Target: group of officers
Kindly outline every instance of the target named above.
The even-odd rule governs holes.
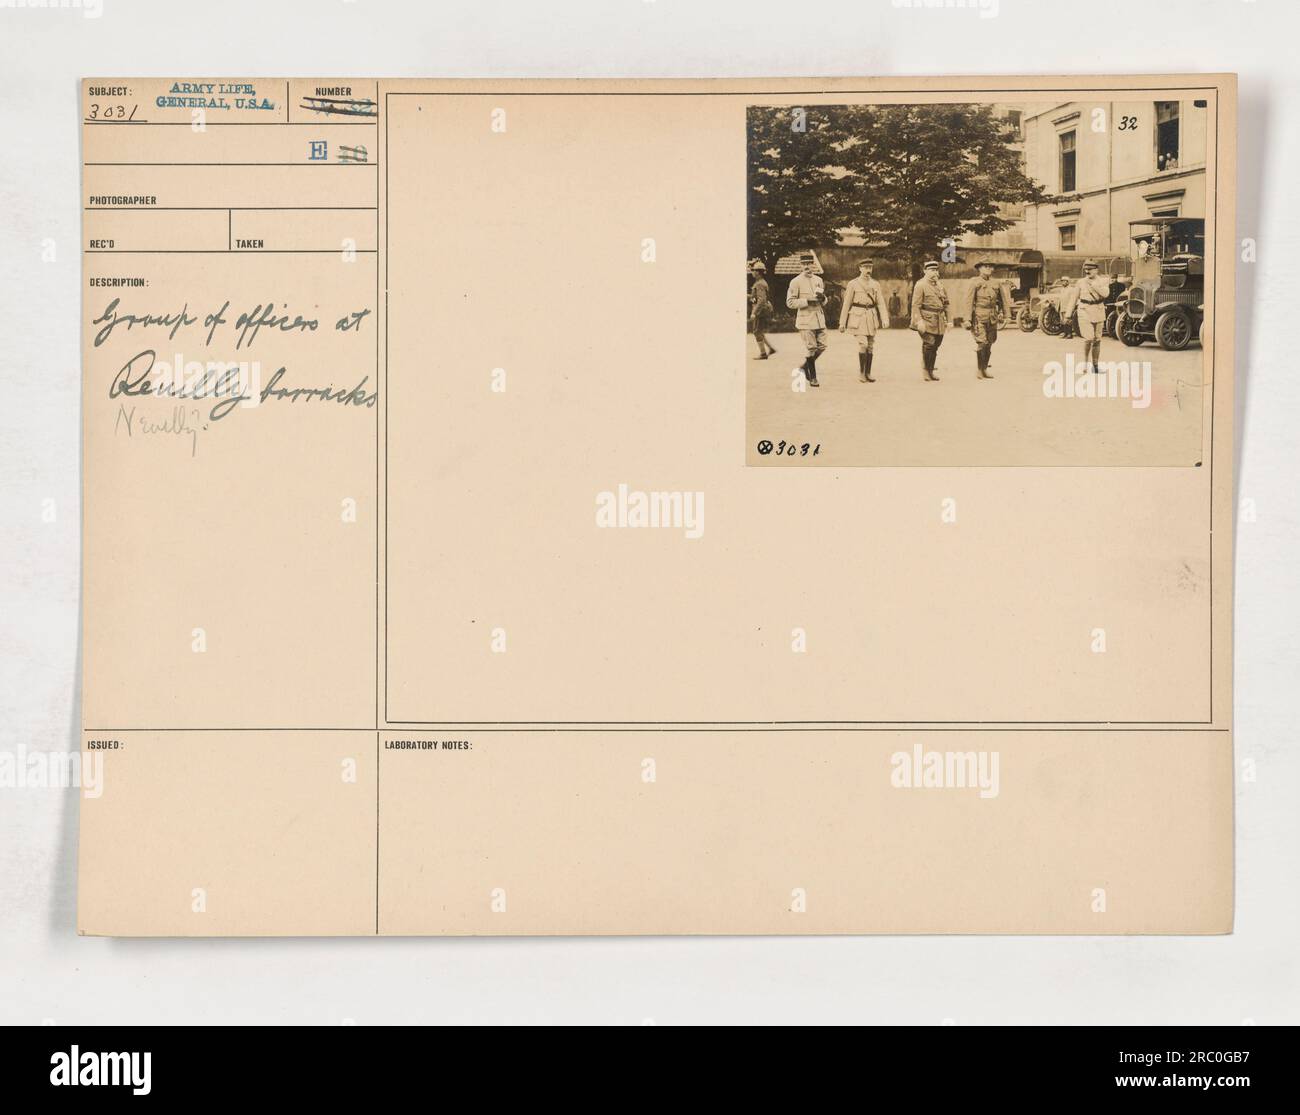
[[[838,326],[840,331],[854,334],[858,344],[860,382],[876,382],[872,374],[875,334],[890,325],[890,312],[879,283],[872,277],[873,259],[860,260],[858,276],[845,285]],[[965,298],[959,315],[973,335],[978,379],[993,379],[989,366],[999,327],[1012,318],[1012,305],[1006,285],[994,279],[995,263],[982,259],[975,265],[978,276]],[[796,312],[795,324],[808,354],[800,367],[809,386],[818,387],[817,360],[826,350],[826,297],[823,279],[815,273],[816,260],[811,252],[800,255],[801,272],[789,283],[785,305]],[[910,327],[920,335],[923,378],[928,382],[938,382],[935,370],[938,352],[950,323],[951,301],[939,277],[940,263],[928,259],[912,291]],[[1078,326],[1085,345],[1085,364],[1097,372],[1110,282],[1098,276],[1098,265],[1091,259],[1083,263],[1083,275],[1072,289],[1070,313],[1077,311]],[[755,280],[750,289],[750,323],[762,360],[776,351],[766,338],[766,327],[772,316],[772,304],[763,261],[755,260],[749,266]]]

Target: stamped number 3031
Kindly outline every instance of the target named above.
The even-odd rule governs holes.
[[[820,454],[821,447],[820,443],[797,443],[781,440],[774,443],[768,439],[762,439],[757,444],[757,450],[760,455],[815,457]]]

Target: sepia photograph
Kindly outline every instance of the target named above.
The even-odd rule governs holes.
[[[747,114],[747,461],[764,465],[1198,465],[1203,458],[1203,418],[1212,382],[1204,341],[1211,324],[1205,287],[1206,219],[1214,198],[1207,179],[1207,101],[1187,100],[749,106]]]

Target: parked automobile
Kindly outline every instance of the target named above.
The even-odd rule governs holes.
[[[1204,263],[1204,220],[1195,218],[1154,217],[1130,222],[1134,280],[1117,301],[1115,309],[1114,335],[1126,345],[1136,346],[1152,339],[1166,350],[1181,350],[1197,338],[1203,321]]]

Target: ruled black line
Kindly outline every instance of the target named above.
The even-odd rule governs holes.
[[[310,128],[336,126],[348,127],[363,123],[374,125],[378,121],[372,116],[358,116],[346,121],[335,120],[279,121],[246,121],[206,120],[205,128],[222,127],[257,127],[261,126],[276,127]],[[148,121],[142,120],[130,121],[126,120],[116,121],[83,119],[84,125],[123,124],[132,124],[140,126],[165,127],[191,127],[191,121]]]
[[[157,727],[121,727],[101,728],[83,727],[82,732],[106,735],[117,733],[218,732],[226,733],[243,732],[347,732],[368,733],[375,730],[373,726],[348,727],[330,726],[280,726],[211,726],[193,727],[179,726]]]
[[[234,254],[256,255],[279,254],[337,254],[340,249],[229,249],[156,249],[152,250],[136,249],[84,249],[84,254]],[[357,254],[377,254],[377,249],[354,249]]]
[[[1080,721],[1060,720],[1049,721],[1027,720],[851,720],[845,721],[826,719],[796,720],[710,720],[706,721],[674,720],[507,720],[469,721],[442,719],[432,720],[389,720],[385,723],[399,728],[437,726],[483,728],[498,726],[581,725],[597,725],[609,727],[679,727],[739,726],[763,728],[825,726],[830,729],[876,726],[888,729],[914,726],[914,730],[928,730],[932,726],[950,726],[973,730],[987,730],[1002,725],[1026,726],[1047,731],[1053,726],[1132,726],[1139,730],[1148,726],[1172,726],[1192,730],[1212,725],[1213,720],[1084,720]]]
[[[1046,734],[1091,732],[1166,733],[1229,733],[1231,728],[1199,724],[1106,725],[1102,724],[1054,725],[1027,725],[1022,722],[1003,724],[907,724],[853,725],[777,722],[762,722],[735,724],[647,723],[542,722],[535,724],[502,724],[472,725],[473,731],[508,734],[571,732],[603,732],[613,734],[659,732],[675,733],[836,732],[956,732],[975,733],[1014,732]],[[335,732],[378,733],[390,735],[433,735],[444,729],[465,728],[465,723],[439,721],[374,729],[369,727],[355,728],[280,726],[254,727],[82,728],[83,734],[104,735],[136,733],[161,734],[204,732],[287,732],[306,733]]]
[[[314,211],[340,211],[377,212],[378,206],[192,206],[91,206],[83,206],[83,212],[154,212],[158,211],[219,212],[224,209],[228,211],[255,212]]]
[[[383,632],[383,703],[385,724],[388,720],[390,678],[388,652],[389,630],[389,541],[388,518],[389,486],[389,460],[388,443],[390,435],[388,393],[390,381],[389,372],[390,330],[391,321],[389,311],[389,238],[391,197],[389,167],[391,162],[388,118],[390,93],[385,93],[384,110],[384,139],[382,152],[384,161],[383,218],[384,292],[384,351],[383,374],[384,396],[384,523]]]
[[[1210,356],[1211,373],[1210,378],[1209,505],[1209,713],[1212,721],[1214,710],[1214,639],[1215,617],[1214,568],[1214,471],[1216,454],[1215,437],[1215,421],[1217,380],[1216,367],[1217,331],[1212,317],[1212,342]],[[1220,239],[1220,224],[1221,206],[1219,189],[1220,139],[1220,99],[1216,90],[1215,95],[1215,204],[1214,208],[1216,241]],[[1218,315],[1217,275],[1220,263],[1218,246],[1216,242],[1214,273],[1211,278],[1212,304],[1216,318]],[[1236,500],[1235,491],[1230,494],[1229,531],[1234,524]]]
[[[515,96],[568,97],[736,97],[861,96],[929,94],[990,96],[999,93],[1017,94],[1029,102],[1046,93],[1090,93],[1119,92],[1135,94],[1151,92],[1184,91],[1217,92],[1217,86],[1193,86],[1161,85],[1139,86],[1121,83],[1112,85],[1093,84],[1058,87],[1021,86],[1014,88],[979,88],[969,89],[947,88],[920,89],[916,85],[900,89],[838,89],[718,90],[649,90],[623,91],[594,88],[587,90],[516,90],[495,88],[478,90],[385,91],[385,96],[454,97]],[[588,79],[594,85],[603,80],[625,81],[630,79]],[[663,79],[669,81],[693,79]]]
[[[364,167],[377,168],[377,163],[354,161],[339,161],[313,160],[297,162],[190,162],[186,161],[170,162],[86,162],[82,166],[111,167],[258,167],[312,167],[319,168]]]
[[[1229,733],[1230,728],[1200,727],[1125,727],[1121,728],[1101,726],[1065,727],[999,727],[995,726],[922,728],[916,727],[733,727],[576,727],[549,724],[537,727],[487,727],[473,729],[479,733],[512,734],[556,733],[603,733],[607,734],[664,733],[752,733],[765,732],[788,734],[823,732],[865,732],[906,733],[913,732],[994,733],[998,732],[1046,734],[1093,733],[1171,733],[1180,734]],[[440,732],[430,729],[387,733],[389,734],[435,736]],[[456,725],[438,725],[438,729],[460,727]]]

